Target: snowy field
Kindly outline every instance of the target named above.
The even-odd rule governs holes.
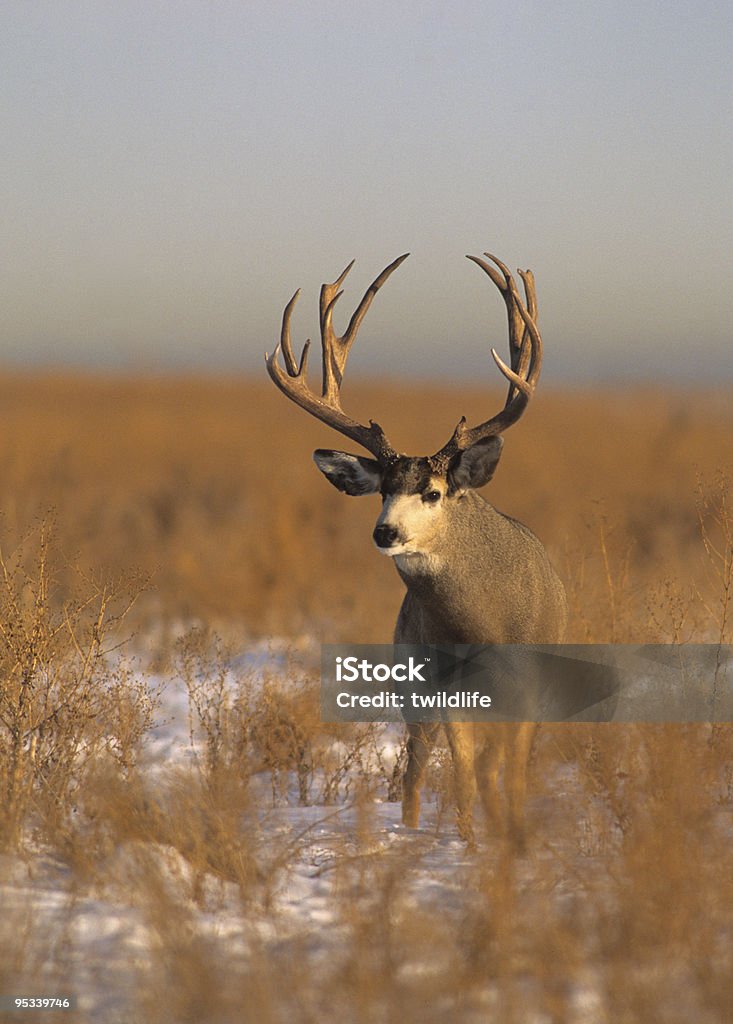
[[[383,773],[398,755],[402,729],[393,725],[379,729],[349,778],[341,778],[334,802],[302,805],[295,771],[273,783],[271,771],[254,772],[250,783],[251,806],[241,819],[242,847],[251,863],[249,886],[215,865],[208,871],[179,844],[132,837],[109,847],[89,871],[30,839],[22,856],[5,855],[0,861],[1,933],[6,952],[1,994],[24,996],[75,996],[78,1008],[61,1014],[8,1013],[3,1020],[150,1021],[254,1021],[439,1021],[595,1024],[637,1017],[609,1017],[624,970],[631,971],[631,986],[655,993],[659,1021],[718,1022],[719,1010],[704,997],[695,965],[660,948],[643,966],[610,949],[625,938],[619,922],[630,914],[620,853],[624,840],[623,822],[606,795],[584,785],[578,765],[561,760],[532,792],[528,819],[542,823],[543,833],[522,856],[490,838],[472,855],[458,838],[450,809],[439,792],[427,791],[421,829],[401,827],[399,803],[387,801],[378,783],[366,798],[358,787],[370,758],[379,757]],[[191,724],[188,690],[181,679],[144,676],[148,686],[162,686],[155,726],[146,737],[139,771],[149,780],[194,777],[205,757],[205,740]],[[242,672],[255,690],[266,676],[286,671],[286,652],[270,642],[239,657],[218,684],[227,689]],[[730,953],[730,919],[723,914],[707,953],[711,970],[721,970]],[[731,839],[729,806],[720,805],[713,816],[718,841]],[[233,1012],[231,997],[217,999],[228,986],[242,994]],[[316,798],[323,788],[315,772],[308,792]],[[177,834],[186,836],[187,821],[177,822]],[[14,988],[14,963],[24,966]]]

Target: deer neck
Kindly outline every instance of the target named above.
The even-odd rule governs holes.
[[[415,604],[419,605],[441,631],[454,637],[468,626],[469,633],[473,635],[470,625],[478,610],[474,588],[477,577],[490,586],[492,533],[502,529],[505,518],[475,492],[469,491],[454,504],[445,530],[433,540],[430,550],[417,554],[395,557],[396,568]]]

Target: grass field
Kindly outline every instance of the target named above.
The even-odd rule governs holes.
[[[400,735],[383,727],[325,725],[318,720],[315,656],[320,641],[389,642],[403,589],[393,568],[370,544],[378,499],[348,499],[328,486],[310,461],[313,448],[340,444],[340,438],[287,403],[266,380],[7,375],[0,376],[0,550],[0,789],[1,994],[79,992],[77,1012],[44,1012],[43,1021],[238,1021],[563,1022],[727,1022],[733,1002],[733,827],[733,737],[728,726],[542,726],[531,766],[528,849],[523,853],[489,834],[474,856],[458,842],[450,806],[450,775],[444,751],[435,756],[425,826],[412,834],[398,827]],[[569,639],[578,642],[733,642],[733,526],[728,483],[733,473],[733,408],[723,392],[542,391],[521,424],[508,434],[502,463],[485,496],[540,535],[566,584],[571,612]],[[439,448],[461,414],[478,421],[499,407],[501,392],[372,383],[349,391],[349,410],[380,421],[397,447],[417,455]]]
[[[266,380],[146,379],[7,375],[0,378],[0,401],[4,426],[0,450],[0,504],[4,550],[14,550],[26,532],[53,509],[56,545],[69,561],[117,575],[139,574],[151,584],[136,609],[147,624],[198,620],[238,630],[242,636],[310,634],[321,640],[384,641],[391,636],[402,587],[388,560],[376,557],[370,539],[379,499],[352,500],[336,493],[323,480],[310,459],[314,447],[340,444],[340,437],[292,406]],[[721,594],[700,533],[700,515],[710,528],[733,461],[733,417],[726,393],[542,392],[521,424],[509,433],[500,469],[485,494],[499,508],[526,522],[548,546],[573,600],[572,640],[672,639],[677,603],[683,602],[696,637],[718,635],[698,599],[715,601]],[[433,451],[446,440],[461,413],[478,421],[504,400],[498,384],[494,392],[421,388],[408,392],[396,384],[353,388],[347,401],[356,415],[378,417],[395,443],[410,453]]]

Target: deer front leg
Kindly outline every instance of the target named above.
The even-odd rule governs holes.
[[[524,811],[526,792],[528,763],[538,727],[535,723],[503,723],[491,726],[483,732],[481,747],[476,756],[476,774],[480,794],[489,826],[494,828],[498,835],[509,837],[521,850],[525,842]],[[503,770],[503,795],[499,782]]]
[[[539,727],[536,723],[524,722],[512,727],[507,739],[507,762],[505,770],[505,786],[508,808],[508,826],[510,834],[519,847],[523,847],[525,843],[525,808],[528,766],[532,748]]]
[[[427,767],[430,755],[434,746],[440,723],[408,723],[407,755],[408,759],[403,782],[402,813],[402,822],[409,827],[418,828],[420,807],[420,791]]]
[[[473,821],[473,806],[476,794],[476,783],[474,761],[474,744],[473,725],[469,723],[461,723],[445,722],[445,730],[452,757],[455,786],[455,796],[457,808],[457,823],[460,836],[470,844],[474,844]]]
[[[480,796],[488,827],[500,835],[504,833],[506,825],[502,796],[499,783],[500,774],[506,759],[504,725],[499,724],[481,728],[481,740],[475,759],[475,772]]]

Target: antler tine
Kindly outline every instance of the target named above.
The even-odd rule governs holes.
[[[322,286],[320,295],[321,329],[323,360],[323,397],[340,405],[339,394],[347,358],[360,326],[377,292],[390,276],[407,257],[409,253],[399,257],[383,270],[367,289],[352,316],[344,334],[340,337],[335,334],[332,323],[333,310],[342,293],[339,289],[355,261],[351,261],[336,281]]]
[[[320,316],[319,321],[322,338],[328,337],[329,341],[337,340],[334,335],[332,324],[332,314],[336,303],[342,294],[341,286],[354,264],[356,259],[352,259],[335,282],[330,284],[324,283],[321,287],[319,299]]]
[[[291,376],[296,376],[298,372],[298,367],[293,354],[290,327],[291,318],[293,309],[298,299],[301,290],[297,289],[288,303],[285,308],[282,321],[280,347],[282,350],[288,371]],[[306,341],[302,358],[307,361],[307,350],[310,344],[310,340]]]
[[[523,271],[519,268],[518,272],[523,282],[526,299],[526,307],[531,317],[536,320],[538,311],[537,306],[535,280],[532,270]]]
[[[474,262],[486,273],[501,292],[507,309],[510,358],[510,364],[513,371],[522,377],[526,372],[526,360],[530,357],[525,347],[526,335],[523,321],[514,301],[516,294],[516,286],[511,273],[506,265],[494,255],[488,252],[483,254],[493,261],[501,270],[501,274],[482,258],[470,256],[466,257]],[[515,393],[515,386],[510,377],[510,385],[507,397],[507,401],[511,400]]]
[[[537,304],[534,277],[531,271],[518,271],[524,286],[526,304],[522,301],[512,274],[504,264],[490,253],[484,253],[497,267],[476,256],[467,256],[486,273],[501,293],[507,308],[510,357],[510,365],[506,364],[492,347],[491,353],[498,368],[509,382],[509,389],[503,409],[489,420],[473,428],[467,428],[465,417],[461,418],[449,442],[432,457],[433,462],[443,465],[460,452],[489,437],[501,434],[520,418],[534,392],[540,375],[542,360],[542,341],[537,325]]]
[[[404,254],[387,267],[370,285],[353,315],[345,333],[340,337],[335,334],[332,323],[333,309],[341,294],[340,287],[355,261],[350,263],[335,282],[323,285],[320,294],[320,327],[323,362],[323,380],[321,397],[314,394],[307,384],[307,359],[310,341],[305,343],[299,366],[296,362],[292,347],[290,327],[292,312],[299,294],[298,289],[284,309],[280,341],[271,356],[266,355],[267,369],[272,380],[285,395],[309,413],[358,443],[384,462],[393,460],[397,455],[380,426],[370,419],[368,427],[352,419],[342,411],[340,400],[340,390],[347,356],[359,327],[376,293],[391,274],[410,254]],[[280,365],[279,356],[282,350],[285,368]]]
[[[537,304],[534,277],[531,270],[524,271],[520,269],[518,272],[523,282],[526,300],[525,308],[536,325],[537,315]],[[527,372],[527,365],[532,356],[534,350],[528,343],[528,334],[525,323],[523,323],[523,334],[518,363],[515,369],[519,376],[525,376]],[[522,317],[520,301],[516,308]],[[512,388],[510,383],[509,399],[512,397]],[[539,352],[541,360],[541,346]]]

